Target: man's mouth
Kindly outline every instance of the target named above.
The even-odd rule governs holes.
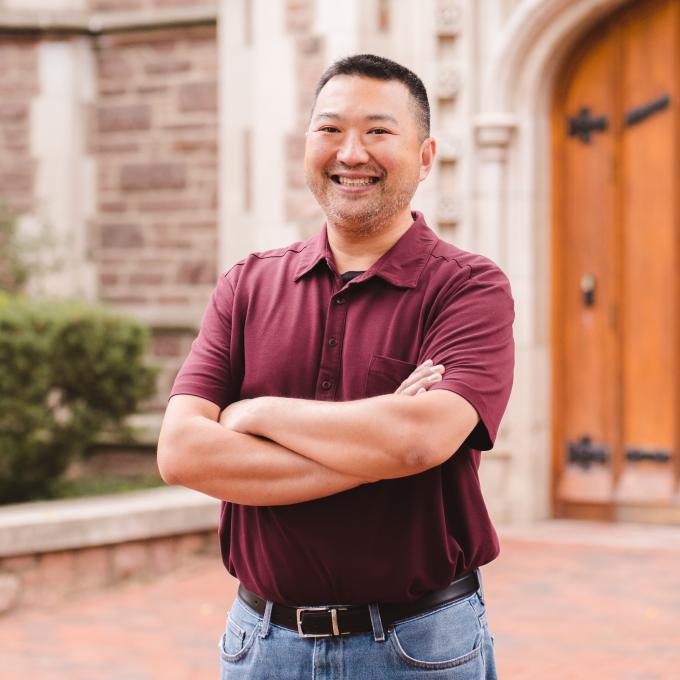
[[[352,187],[364,186],[374,184],[379,181],[379,177],[371,177],[353,178],[337,175],[331,175],[331,180],[337,184]]]

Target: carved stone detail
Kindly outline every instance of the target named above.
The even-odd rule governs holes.
[[[460,91],[462,84],[462,80],[459,69],[456,66],[449,65],[441,67],[438,75],[437,94],[440,99],[454,99]]]
[[[459,138],[449,134],[447,135],[441,135],[437,137],[438,145],[437,155],[440,161],[451,162],[455,162],[459,160],[461,155],[461,144]]]
[[[437,222],[445,224],[459,224],[461,217],[461,213],[458,201],[449,196],[439,196],[437,203]]]
[[[435,13],[435,23],[437,35],[441,37],[457,37],[461,31],[462,18],[463,12],[460,4],[451,0],[439,0],[436,6]]]

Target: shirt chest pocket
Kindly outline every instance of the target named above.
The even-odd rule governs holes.
[[[416,368],[416,364],[381,355],[373,355],[369,365],[364,392],[364,397],[369,397],[392,393],[394,393],[399,386]]]

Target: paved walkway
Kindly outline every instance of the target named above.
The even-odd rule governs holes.
[[[680,528],[664,528],[553,522],[502,531],[502,555],[484,569],[489,621],[495,640],[500,680],[677,680],[680,676]],[[144,584],[130,584],[84,597],[50,610],[25,610],[0,618],[0,679],[9,680],[216,680],[218,676],[217,643],[236,584],[214,560],[196,562],[182,572]]]

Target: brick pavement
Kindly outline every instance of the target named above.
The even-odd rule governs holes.
[[[645,528],[551,522],[521,529],[514,528],[502,533],[502,555],[484,569],[489,621],[495,638],[500,679],[505,680],[674,680],[680,677],[680,528]],[[19,611],[0,619],[0,679],[9,680],[40,678],[46,680],[215,680],[218,676],[217,643],[235,584],[213,559],[196,561],[181,571],[146,583],[135,583],[88,595],[51,609]]]

